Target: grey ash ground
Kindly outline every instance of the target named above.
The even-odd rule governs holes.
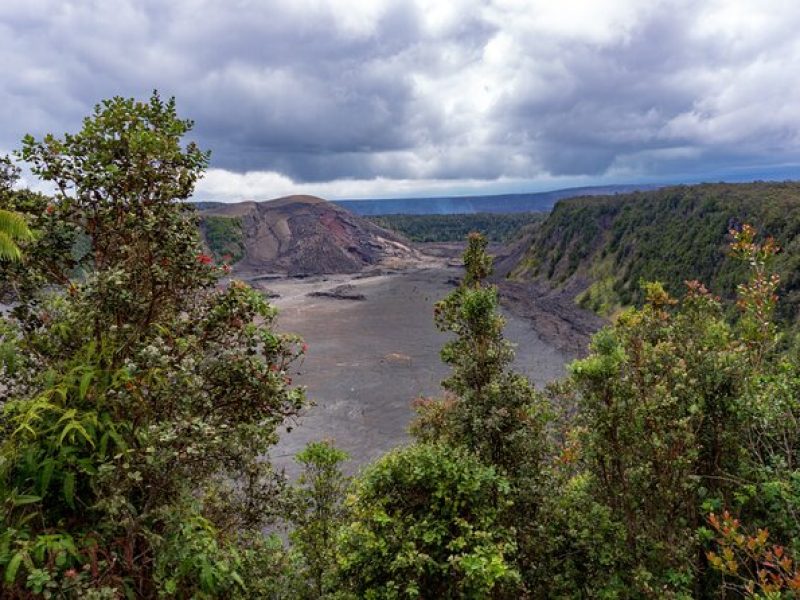
[[[333,275],[300,280],[286,279],[269,281],[269,289],[281,296],[272,301],[280,310],[278,325],[280,330],[303,335],[309,347],[307,356],[295,377],[296,384],[307,386],[308,397],[315,402],[282,438],[272,457],[277,466],[294,473],[292,456],[309,441],[331,439],[353,457],[347,469],[353,470],[408,439],[407,428],[412,415],[411,403],[416,397],[439,395],[441,380],[447,376],[448,368],[440,362],[439,351],[447,336],[437,331],[433,321],[433,304],[453,289],[452,280],[460,276],[461,270],[440,259],[422,266],[391,274]],[[517,345],[516,368],[525,373],[540,386],[564,373],[565,364],[573,357],[539,336],[528,319],[507,312],[506,336]],[[363,295],[363,300],[340,299],[324,293],[344,286],[350,294]]]
[[[414,244],[318,197],[292,196],[272,201],[204,205],[202,214],[239,218],[244,236],[245,257],[236,267],[236,276],[249,281],[279,308],[279,330],[303,335],[310,349],[294,381],[306,387],[313,406],[284,433],[271,458],[290,473],[296,471],[292,457],[309,441],[330,439],[351,455],[350,471],[408,440],[407,428],[412,416],[411,402],[418,397],[440,395],[440,383],[449,372],[439,359],[439,350],[448,337],[435,329],[432,305],[451,291],[463,273],[460,257],[464,243]],[[498,256],[498,281],[508,322],[505,334],[517,347],[517,368],[540,386],[564,374],[564,365],[584,347],[589,335],[601,322],[577,308],[570,296],[526,283],[512,284],[504,279],[520,251],[522,242],[509,248],[491,248]]]

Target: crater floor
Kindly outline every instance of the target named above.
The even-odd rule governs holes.
[[[306,386],[309,399],[315,402],[292,426],[291,432],[282,432],[280,442],[271,455],[274,463],[291,475],[296,471],[292,456],[310,441],[330,439],[350,454],[352,460],[345,468],[351,472],[408,439],[407,428],[412,415],[411,403],[416,397],[439,395],[441,381],[450,371],[439,359],[439,351],[448,336],[437,331],[433,321],[433,305],[453,289],[452,279],[460,276],[464,270],[443,265],[386,275],[356,276],[339,275],[304,280],[286,279],[272,280],[267,283],[270,292],[281,295],[271,301],[279,308],[278,329],[302,335],[308,345],[308,353],[294,378],[295,383]],[[571,357],[541,339],[528,320],[507,313],[506,337],[517,346],[516,368],[527,375],[539,386],[564,374],[565,364]],[[333,288],[350,283],[364,300],[342,299],[307,294]]]

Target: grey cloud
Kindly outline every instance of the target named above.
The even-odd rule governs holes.
[[[387,2],[374,20],[348,22],[347,8],[323,3],[272,2],[222,1],[19,2],[12,0],[0,7],[0,58],[7,67],[0,89],[0,147],[13,148],[24,133],[41,134],[75,129],[97,100],[114,95],[146,96],[153,87],[178,98],[181,112],[195,119],[197,140],[213,152],[213,165],[235,172],[273,170],[300,182],[332,181],[343,178],[454,179],[535,178],[539,176],[603,176],[618,168],[645,176],[668,174],[709,166],[782,163],[800,160],[800,125],[790,107],[800,89],[787,82],[780,89],[783,98],[769,97],[769,89],[747,94],[781,64],[788,78],[797,69],[800,52],[794,33],[800,21],[800,9],[791,9],[771,31],[727,36],[698,34],[704,12],[687,0],[661,3],[634,15],[623,30],[603,39],[523,28],[517,16],[496,6],[488,19],[485,2],[466,6],[447,28],[430,27],[427,10],[411,2]],[[492,64],[486,56],[491,43],[504,35],[511,40],[507,56]],[[759,94],[773,119],[757,120]],[[477,96],[484,92],[492,97],[483,105]]]

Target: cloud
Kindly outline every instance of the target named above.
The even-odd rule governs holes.
[[[383,198],[400,197],[427,197],[457,195],[470,195],[511,193],[523,188],[529,192],[588,185],[592,182],[589,178],[575,177],[557,177],[545,176],[536,180],[502,177],[491,180],[471,178],[454,179],[428,179],[424,178],[406,179],[379,177],[368,179],[340,179],[323,182],[299,182],[274,171],[260,171],[237,173],[222,169],[211,168],[198,184],[194,199],[201,201],[215,201],[230,202],[242,200],[266,200],[296,194],[305,194],[334,199]],[[622,182],[621,178],[613,182]]]
[[[800,4],[785,0],[620,0],[601,2],[590,0],[406,0],[273,0],[267,3],[250,0],[5,0],[0,6],[0,59],[8,67],[0,84],[0,147],[14,148],[23,134],[73,131],[98,100],[114,95],[146,96],[154,88],[178,98],[180,112],[196,120],[195,136],[203,147],[212,149],[212,170],[200,188],[203,195],[273,197],[295,189],[321,189],[335,196],[415,193],[420,190],[493,189],[569,181],[696,177],[704,171],[791,164],[800,162],[800,80],[792,76],[800,66]]]

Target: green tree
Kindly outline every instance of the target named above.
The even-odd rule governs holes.
[[[288,369],[300,353],[299,340],[272,331],[275,311],[262,296],[238,281],[218,288],[220,269],[202,251],[194,209],[185,202],[207,163],[208,154],[182,141],[192,123],[178,118],[173,100],[165,102],[155,93],[146,103],[118,97],[101,103],[77,134],[24,141],[22,153],[35,173],[58,189],[52,201],[33,195],[23,199],[27,211],[39,210],[40,236],[28,247],[26,269],[7,269],[3,276],[19,290],[18,305],[3,330],[7,377],[0,392],[6,408],[0,420],[0,564],[4,597],[49,591],[77,596],[102,589],[109,595],[205,597],[245,593],[248,568],[265,569],[252,554],[265,549],[261,531],[274,515],[281,482],[263,458],[277,438],[275,428],[303,405],[303,390],[289,388]]]
[[[541,212],[499,214],[495,213],[446,214],[411,215],[405,214],[392,214],[373,216],[368,216],[367,219],[386,229],[394,230],[417,242],[462,242],[470,232],[479,232],[493,242],[509,243],[518,239],[525,233],[531,233],[545,218],[547,213]]]
[[[294,528],[290,535],[294,550],[300,562],[297,574],[298,582],[295,589],[297,598],[321,599],[331,596],[336,590],[337,547],[336,540],[339,528],[344,524],[346,513],[343,500],[350,481],[342,472],[339,465],[349,457],[346,453],[334,447],[331,443],[323,441],[310,444],[294,458],[303,467],[293,499],[292,520]]]
[[[738,595],[756,598],[796,597],[800,588],[800,577],[795,558],[800,555],[800,470],[800,359],[796,345],[780,352],[782,333],[773,321],[778,301],[776,293],[781,279],[773,271],[773,260],[779,249],[772,238],[760,239],[753,227],[745,225],[733,232],[732,254],[750,265],[751,275],[749,281],[738,286],[739,306],[742,315],[735,329],[751,364],[751,376],[743,382],[743,409],[745,424],[740,442],[742,468],[736,475],[738,485],[734,495],[712,508],[706,533],[715,537],[714,547],[707,555],[710,564],[722,577],[723,588]]]
[[[800,181],[729,183],[685,185],[620,195],[573,198],[559,201],[543,222],[534,229],[512,273],[514,277],[549,282],[553,287],[585,290],[576,298],[582,306],[606,316],[613,316],[622,309],[645,302],[640,281],[660,281],[669,295],[682,296],[685,280],[699,280],[727,301],[735,301],[738,284],[747,278],[747,265],[726,255],[729,229],[745,222],[753,224],[764,234],[780,239],[784,251],[774,258],[773,271],[781,275],[780,300],[777,306],[777,318],[796,330],[800,292]],[[728,317],[736,319],[736,311],[726,302]]]
[[[645,306],[623,312],[614,323],[594,336],[589,357],[571,364],[569,378],[555,401],[574,415],[570,424],[573,447],[565,446],[562,464],[557,464],[563,487],[584,489],[591,501],[585,503],[586,515],[603,513],[604,542],[597,544],[595,552],[586,552],[580,529],[566,525],[552,556],[559,556],[552,570],[575,569],[571,554],[584,557],[584,565],[577,572],[588,578],[575,583],[597,594],[625,588],[640,596],[707,597],[717,592],[719,581],[709,568],[703,548],[711,534],[705,526],[707,513],[733,506],[748,511],[756,523],[786,531],[794,528],[786,519],[792,505],[791,494],[778,494],[793,478],[779,475],[779,445],[794,456],[799,430],[787,399],[797,388],[785,365],[773,376],[774,368],[785,361],[776,359],[776,331],[771,321],[776,301],[774,293],[779,281],[767,273],[766,261],[777,250],[773,241],[755,242],[755,230],[746,226],[732,232],[732,250],[751,266],[751,281],[739,286],[741,317],[734,325],[727,319],[723,304],[697,281],[687,282],[687,292],[680,301],[671,297],[660,284],[645,284]],[[565,502],[559,499],[546,509],[549,515],[564,514]],[[587,579],[604,568],[619,575],[614,578]],[[784,509],[769,514],[768,505]],[[781,414],[781,426],[774,418]]]
[[[616,325],[595,336],[590,356],[571,365],[571,377],[577,397],[581,459],[587,467],[595,498],[611,511],[611,518],[623,526],[626,540],[624,562],[615,568],[625,575],[626,585],[640,594],[690,594],[694,588],[700,553],[696,536],[702,521],[701,502],[718,501],[725,492],[723,476],[736,471],[736,448],[740,422],[737,408],[740,400],[739,383],[746,374],[746,362],[742,360],[718,302],[699,285],[693,288],[676,311],[676,301],[667,295],[659,284],[648,287],[648,302],[641,311],[630,311],[621,316]]]
[[[505,321],[500,312],[497,287],[484,284],[492,269],[492,259],[486,252],[487,240],[479,234],[471,234],[464,255],[465,275],[459,287],[435,306],[435,322],[440,331],[454,333],[453,339],[446,343],[441,352],[442,361],[452,367],[452,374],[441,384],[448,394],[443,401],[429,401],[418,404],[421,418],[414,426],[415,434],[422,439],[443,439],[465,446],[486,462],[513,476],[535,468],[544,448],[542,432],[547,416],[544,404],[528,379],[510,369],[514,354],[511,344],[503,336]]]
[[[511,344],[502,336],[505,321],[500,313],[497,287],[484,283],[492,270],[492,259],[486,252],[487,240],[479,234],[470,234],[464,255],[465,275],[459,287],[435,307],[435,321],[440,331],[451,332],[455,336],[441,349],[442,360],[453,368],[451,374],[442,384],[447,394],[443,400],[428,400],[418,403],[419,418],[413,426],[414,433],[421,440],[436,441],[464,448],[508,478],[511,496],[516,508],[505,515],[507,526],[515,531],[518,550],[518,568],[528,584],[533,585],[540,547],[538,513],[546,486],[546,459],[549,451],[545,432],[551,412],[545,400],[527,378],[511,369],[514,354]]]
[[[518,575],[513,566],[514,544],[512,532],[503,526],[503,513],[510,509],[508,482],[492,468],[484,465],[462,450],[439,445],[418,444],[390,452],[366,470],[357,481],[350,507],[352,511],[351,521],[341,533],[339,560],[344,589],[355,598],[379,599],[406,598],[439,599],[505,597],[517,588]]]
[[[57,253],[41,266],[47,270],[49,279],[62,283],[68,281],[77,267],[90,277],[96,336],[109,325],[128,326],[130,336],[142,335],[154,322],[177,311],[184,290],[189,294],[213,281],[213,269],[197,269],[201,254],[197,241],[197,217],[192,207],[179,201],[188,198],[207,164],[209,155],[191,142],[183,146],[182,139],[194,123],[177,117],[174,99],[164,102],[155,92],[147,103],[121,98],[104,101],[84,123],[79,134],[67,134],[61,139],[48,135],[40,142],[26,135],[20,155],[30,163],[33,174],[55,186],[57,193],[48,210],[61,227],[66,224],[72,227],[73,242],[83,242],[85,246],[67,254]]]

